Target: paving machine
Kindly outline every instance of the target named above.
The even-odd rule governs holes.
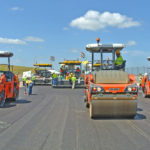
[[[50,67],[51,69],[52,65],[53,64],[34,64],[35,68],[36,66],[35,70],[35,74],[33,74],[34,78],[35,76],[34,85],[52,85],[52,76],[51,72],[46,69],[48,67]]]
[[[136,82],[135,75],[132,75],[125,72],[125,61],[120,65],[116,66],[115,63],[115,54],[116,50],[122,51],[121,50],[126,46],[123,44],[100,44],[98,41],[97,44],[90,44],[86,46],[86,50],[91,53],[92,57],[92,69],[91,73],[87,74],[85,77],[85,102],[87,107],[89,107],[89,111],[90,115],[91,118],[100,117],[129,117],[133,118],[136,114],[137,107],[138,89]],[[100,63],[98,71],[94,71],[94,54],[98,54],[100,59]],[[111,61],[110,59],[106,60],[105,60],[103,56],[108,54],[112,56]]]
[[[19,93],[19,80],[17,75],[14,75],[14,73],[10,71],[10,57],[14,56],[13,55],[13,53],[11,52],[4,51],[0,51],[0,57],[4,58],[8,58],[8,71],[4,71],[0,69],[0,106],[3,102],[2,101],[4,95],[5,99],[5,100],[9,100],[10,99],[16,101],[17,97],[18,99]]]
[[[142,83],[141,83],[143,94],[145,98],[148,97],[150,97],[150,73],[146,73],[143,77],[142,79]],[[149,60],[147,61],[150,61],[150,57],[146,58]]]
[[[57,81],[55,86],[53,83],[53,87],[61,87],[63,88],[68,87],[68,88],[72,87],[71,80],[69,77],[67,78],[66,76],[71,76],[69,75],[74,74],[76,76],[77,80],[75,86],[76,88],[80,88],[84,87],[84,78],[82,72],[82,68],[81,66],[82,62],[77,60],[66,60],[62,62],[59,62],[60,66],[61,64],[60,73],[60,77],[57,78]]]

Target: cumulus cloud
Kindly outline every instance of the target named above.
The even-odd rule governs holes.
[[[11,10],[14,11],[23,11],[24,9],[20,7],[16,6],[14,7],[12,7]]]
[[[136,43],[135,41],[128,41],[127,45],[129,46],[133,46],[137,44]]]
[[[18,44],[23,45],[21,44],[26,44],[26,42],[22,40],[18,39],[14,39],[4,38],[0,37],[0,43],[3,44]]]
[[[133,18],[129,17],[126,16],[119,13],[103,12],[104,13],[97,12],[99,11],[89,10],[85,15],[75,19],[71,21],[70,25],[71,27],[75,27],[80,29],[91,30],[95,31],[101,29],[103,29],[110,26],[110,27],[125,28],[135,27],[140,25],[141,24],[137,21],[134,21]]]
[[[25,41],[32,42],[44,42],[44,39],[38,37],[28,36],[24,38]]]

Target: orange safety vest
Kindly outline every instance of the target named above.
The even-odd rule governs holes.
[[[75,70],[78,72],[80,72],[80,69]]]

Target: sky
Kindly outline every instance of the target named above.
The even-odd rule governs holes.
[[[84,52],[88,60],[91,60],[90,54],[85,50],[86,44],[95,43],[98,36],[101,40],[100,42],[105,44],[120,43],[126,44],[126,48],[123,49],[122,54],[123,58],[127,61],[127,67],[140,66],[149,66],[150,64],[147,60],[147,58],[150,54],[149,46],[150,40],[150,10],[149,8],[150,4],[149,0],[124,0],[126,1],[118,0],[0,0],[0,51],[10,51],[14,53],[14,55],[11,59],[11,65],[32,66],[35,62],[40,63],[52,63],[54,68],[59,68],[58,62],[65,60],[63,59],[70,60],[77,60],[75,59],[86,60],[81,58],[79,53]],[[0,64],[8,62],[5,58],[0,58]],[[50,62],[50,56],[55,56],[55,62]]]

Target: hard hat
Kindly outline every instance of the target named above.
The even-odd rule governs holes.
[[[116,54],[120,54],[120,50],[116,50]]]
[[[147,76],[147,73],[145,73],[144,76]]]

